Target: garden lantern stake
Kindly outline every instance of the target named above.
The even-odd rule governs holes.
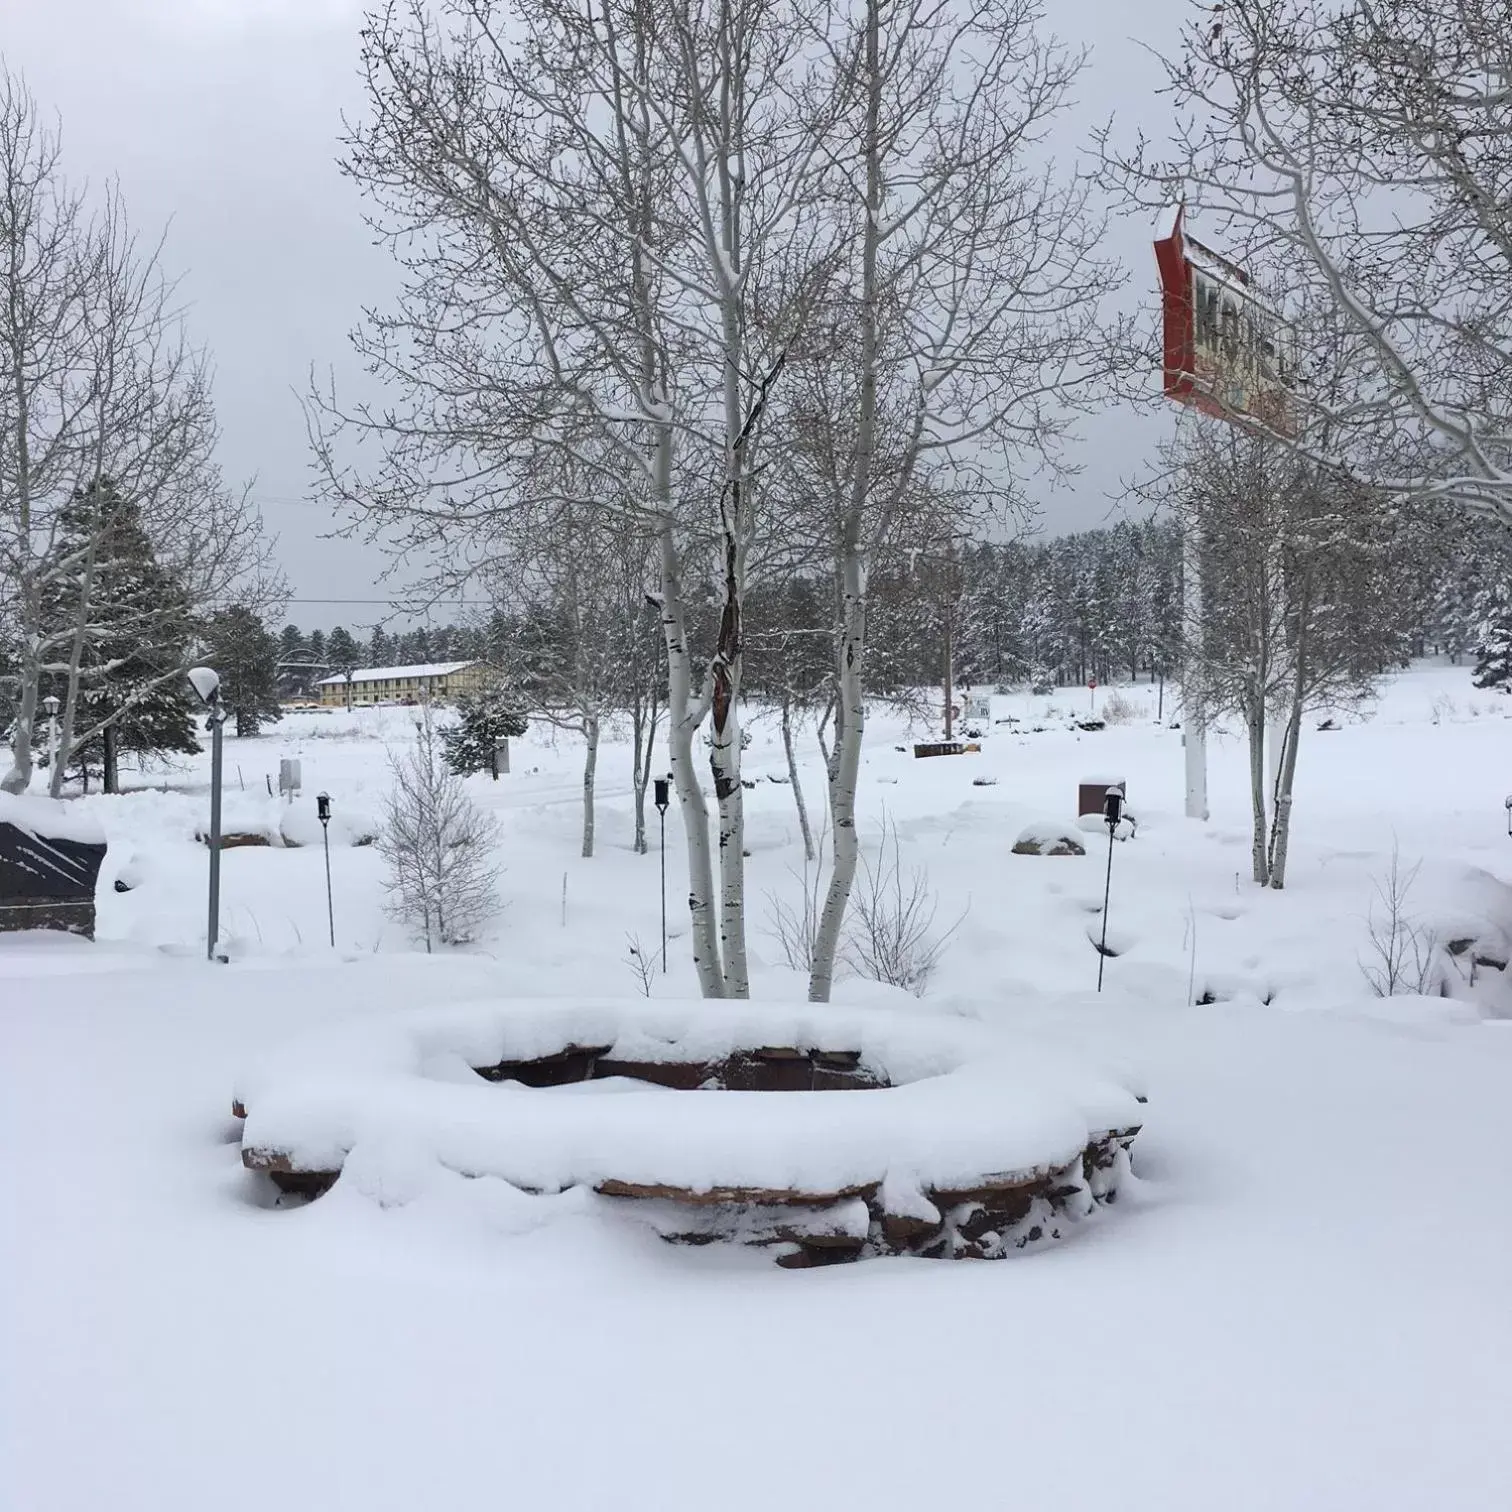
[[[1123,816],[1124,794],[1120,787],[1110,786],[1106,791],[1103,807],[1103,816],[1108,828],[1109,843],[1101,937],[1099,948],[1099,962],[1097,990],[1101,992],[1105,960],[1107,956],[1106,946],[1111,885],[1111,870],[1116,830]]]
[[[666,873],[665,846],[665,819],[670,800],[671,773],[667,777],[654,779],[654,803],[660,817],[661,920],[662,944],[662,970],[665,975],[667,967]]]
[[[193,689],[208,709],[212,744],[209,886],[207,938],[207,960],[217,960],[218,927],[220,892],[221,831],[223,752],[223,726],[228,713],[221,697],[219,676],[212,668],[196,666],[187,675]]]
[[[51,770],[58,758],[58,733],[57,716],[60,705],[59,699],[54,695],[48,695],[42,702],[48,717],[49,724],[48,745],[48,765]]]
[[[322,792],[317,795],[317,813],[323,829],[325,867],[327,886],[329,935],[332,948],[335,946],[333,901],[331,877],[329,839],[329,824],[331,816],[331,801],[328,793]]]
[[[1512,837],[1512,794],[1505,799],[1505,806],[1507,813],[1508,834]]]

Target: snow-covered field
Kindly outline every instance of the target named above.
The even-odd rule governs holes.
[[[411,1509],[908,1509],[939,1504],[1097,1512],[1497,1510],[1512,1505],[1505,1432],[1512,1401],[1511,1212],[1500,1170],[1512,1137],[1512,991],[1472,955],[1496,956],[1512,930],[1511,700],[1472,690],[1465,669],[1422,667],[1392,680],[1370,717],[1303,739],[1289,889],[1261,894],[1248,883],[1247,774],[1238,738],[1214,742],[1211,823],[1183,819],[1180,735],[1144,718],[1094,734],[995,726],[979,756],[915,761],[898,722],[875,721],[861,799],[870,843],[885,808],[906,869],[927,868],[943,925],[961,921],[922,1000],[849,978],[836,998],[1025,1026],[1138,1068],[1151,1098],[1131,1193],[1064,1243],[995,1265],[894,1260],[790,1273],[753,1254],[674,1248],[569,1202],[515,1198],[497,1181],[442,1184],[388,1208],[344,1184],[310,1207],[284,1208],[240,1165],[228,1096],[238,1073],[290,1031],[376,1012],[480,998],[637,995],[625,939],[659,942],[657,856],[632,853],[627,749],[602,752],[599,856],[578,859],[578,751],[527,736],[506,779],[470,784],[502,825],[505,913],[476,950],[425,958],[385,915],[382,859],[352,844],[382,810],[387,749],[412,735],[405,711],[294,715],[257,741],[228,741],[227,828],[276,828],[305,844],[226,853],[223,910],[232,964],[203,962],[205,763],[150,779],[170,789],[88,801],[110,835],[97,942],[0,936],[0,1158],[6,1202],[0,1347],[0,1504],[17,1512]],[[767,893],[800,894],[802,854],[775,727],[758,724],[746,758],[756,996],[802,998],[763,922]],[[1422,930],[1471,941],[1443,997],[1379,999],[1367,988],[1368,916],[1394,847],[1418,872],[1408,907]],[[1139,833],[1115,851],[1105,992],[1094,995],[1105,848],[1095,835],[1084,858],[1010,855],[1025,826],[1071,818],[1082,776],[1126,778]],[[693,993],[679,916],[683,851],[674,810],[666,841],[674,940],[657,998]],[[337,951],[326,946],[325,880],[312,794],[332,794]],[[1087,694],[995,699],[994,717],[1042,723],[1047,703],[1080,711]],[[305,792],[291,818],[266,791],[282,755],[301,758]],[[807,745],[810,806],[822,808],[817,757]]]

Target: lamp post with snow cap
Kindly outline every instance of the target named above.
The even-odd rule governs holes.
[[[220,893],[221,822],[223,758],[223,728],[227,712],[221,698],[219,676],[212,668],[202,666],[191,669],[187,675],[191,686],[209,711],[209,726],[212,737],[212,745],[209,883],[207,939],[207,960],[217,960]]]
[[[58,735],[57,716],[60,706],[60,701],[56,696],[51,694],[42,700],[43,707],[48,717],[48,766],[51,771],[58,758]]]
[[[329,841],[329,824],[331,816],[331,801],[328,793],[322,792],[317,795],[317,814],[323,830],[324,854],[328,904],[328,919],[330,943],[334,949],[334,920]]]
[[[1101,936],[1099,947],[1099,961],[1097,991],[1101,992],[1107,949],[1108,914],[1111,888],[1111,871],[1113,851],[1117,828],[1123,817],[1125,798],[1122,789],[1116,786],[1108,786],[1103,805],[1103,818],[1108,828],[1109,842]]]
[[[671,773],[664,777],[654,779],[654,803],[660,818],[661,919],[662,935],[662,970],[665,975],[667,968],[666,874],[665,843],[665,820],[670,801]]]

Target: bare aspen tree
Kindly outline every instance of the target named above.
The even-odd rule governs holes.
[[[1229,0],[1198,11],[1166,63],[1172,102],[1169,139],[1121,144],[1110,127],[1100,145],[1108,178],[1133,202],[1153,208],[1182,200],[1232,255],[1285,270],[1285,306],[1306,300],[1329,306],[1360,345],[1360,379],[1342,405],[1308,396],[1323,411],[1336,451],[1320,452],[1312,438],[1279,437],[1322,464],[1347,466],[1372,485],[1392,493],[1443,496],[1475,510],[1512,520],[1512,234],[1506,165],[1512,152],[1512,34],[1502,0]]]
[[[761,420],[811,280],[800,274],[823,218],[811,213],[824,130],[795,112],[791,80],[804,72],[792,7],[769,0],[450,0],[442,5],[392,4],[371,17],[363,41],[370,119],[353,133],[346,168],[364,189],[406,275],[397,309],[372,316],[357,337],[359,351],[395,397],[379,406],[341,411],[329,394],[311,412],[328,497],[408,550],[492,529],[499,516],[540,498],[541,456],[567,457],[588,481],[578,505],[637,517],[657,543],[659,609],[667,655],[669,754],[687,841],[692,953],[705,996],[748,994],[740,760],[741,606],[750,549],[762,515]],[[713,577],[721,604],[713,644],[702,651],[690,643],[685,581],[690,570]],[[694,764],[695,735],[708,721],[714,812]]]
[[[833,208],[844,236],[845,260],[824,288],[832,350],[810,331],[798,457],[816,482],[837,593],[835,736],[827,775],[834,842],[831,871],[810,979],[810,998],[827,1001],[859,857],[855,800],[866,714],[868,578],[922,490],[995,501],[1016,497],[1025,470],[1055,465],[1071,412],[1116,343],[1097,332],[1097,301],[1118,279],[1097,251],[1102,232],[1083,181],[1056,173],[1044,137],[1066,104],[1083,59],[1040,34],[1041,10],[1035,0],[970,0],[960,7],[929,0],[861,0],[828,13],[817,43],[828,61],[844,120],[826,143]]]
[[[1235,712],[1244,722],[1248,744],[1252,827],[1252,877],[1257,884],[1279,889],[1285,885],[1299,747],[1305,715],[1315,708],[1355,705],[1371,696],[1379,669],[1400,658],[1415,606],[1391,585],[1404,555],[1417,549],[1411,522],[1345,473],[1316,466],[1279,441],[1246,433],[1217,420],[1201,420],[1178,445],[1167,503],[1200,545],[1202,599],[1189,607],[1182,637],[1183,681],[1212,713]]]
[[[554,727],[579,735],[585,744],[582,784],[582,857],[593,857],[596,831],[596,777],[601,736],[620,708],[626,691],[626,664],[634,654],[626,622],[620,618],[624,566],[632,532],[628,522],[576,504],[555,504],[515,517],[509,525],[521,537],[507,558],[507,575],[523,611],[510,668],[532,711]],[[504,595],[495,587],[494,601],[504,601]]]
[[[85,650],[98,635],[96,589],[100,553],[123,504],[138,518],[189,607],[211,607],[232,587],[252,602],[276,597],[281,586],[249,495],[228,492],[213,464],[217,434],[204,357],[189,345],[155,246],[143,247],[129,227],[118,190],[107,185],[93,210],[62,178],[57,130],[44,124],[34,101],[16,77],[0,73],[0,454],[0,584],[12,598],[16,709],[9,770],[0,788],[23,791],[30,781],[38,690],[44,676],[64,679],[61,737],[50,779],[53,796],[60,794],[67,758],[124,712],[118,705],[101,721],[81,720],[81,693],[118,669],[108,659],[85,662]],[[159,617],[150,605],[129,622],[116,618],[111,634],[142,649],[152,647]],[[59,532],[66,518],[74,528],[66,540]],[[144,684],[130,696],[139,700],[152,690]]]
[[[15,75],[0,74],[0,354],[5,369],[0,378],[0,568],[5,596],[11,599],[18,666],[10,769],[0,783],[0,791],[23,792],[32,774],[32,740],[38,701],[42,583],[38,539],[47,535],[51,512],[75,484],[82,441],[79,413],[87,407],[88,388],[77,356],[87,337],[91,226],[83,198],[62,181],[58,132],[42,121],[35,102]]]

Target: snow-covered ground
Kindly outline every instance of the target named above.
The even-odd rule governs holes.
[[[320,845],[232,850],[223,862],[230,967],[203,963],[205,761],[149,779],[170,789],[88,801],[110,836],[97,942],[0,936],[0,1170],[6,1202],[0,1342],[0,1505],[21,1512],[199,1512],[211,1504],[310,1512],[429,1508],[908,1509],[940,1503],[1096,1512],[1497,1510],[1512,1504],[1504,1428],[1512,1405],[1511,1215],[1499,1171],[1512,1137],[1512,996],[1497,969],[1469,967],[1512,931],[1512,855],[1502,798],[1512,789],[1512,700],[1472,690],[1465,669],[1423,667],[1393,679],[1369,718],[1304,737],[1288,890],[1262,894],[1249,883],[1246,766],[1238,737],[1213,743],[1211,823],[1183,819],[1180,735],[1145,718],[1081,736],[1044,713],[1081,711],[1088,696],[996,698],[993,716],[1055,726],[1035,735],[996,724],[979,755],[915,761],[903,725],[878,716],[865,769],[863,830],[872,844],[885,807],[906,869],[927,868],[942,925],[961,920],[923,999],[847,979],[837,998],[1032,1027],[1138,1068],[1151,1098],[1131,1193],[1064,1243],[996,1265],[893,1260],[791,1273],[749,1254],[673,1248],[564,1200],[521,1199],[497,1181],[450,1182],[389,1208],[343,1184],[308,1208],[283,1208],[239,1163],[229,1095],[236,1075],[290,1031],[376,1012],[480,998],[637,995],[625,940],[659,941],[657,857],[632,854],[627,749],[603,751],[598,857],[578,859],[578,753],[568,742],[516,741],[512,774],[471,787],[501,820],[506,911],[475,951],[423,957],[383,913],[383,862],[357,839],[383,806],[386,749],[412,735],[405,711],[295,715],[257,741],[228,741],[227,828],[276,829],[308,843],[314,792],[329,790],[343,825],[332,853],[338,951],[328,949]],[[803,996],[763,923],[768,892],[798,898],[803,862],[776,729],[758,724],[747,759],[756,994],[771,999]],[[1408,911],[1444,939],[1473,939],[1444,997],[1379,1000],[1367,989],[1368,915],[1394,848],[1417,872]],[[1073,817],[1078,778],[1126,778],[1139,833],[1115,852],[1105,993],[1093,995],[1106,847],[1090,834],[1087,857],[1011,856],[1026,826]],[[292,818],[267,796],[282,755],[301,758],[305,791]],[[685,939],[675,938],[656,997],[692,995]],[[667,821],[669,892],[675,935],[684,869],[675,810]],[[813,746],[805,770],[813,811],[822,799]]]

